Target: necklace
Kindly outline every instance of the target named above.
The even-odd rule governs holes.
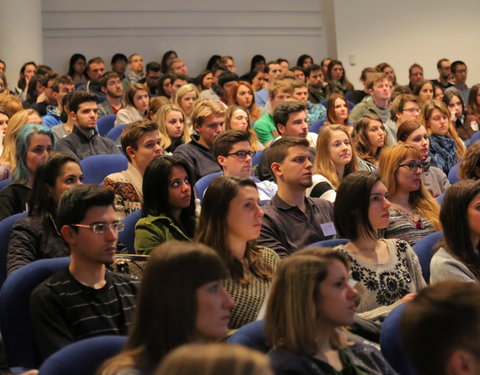
[[[424,229],[424,225],[422,222],[421,215],[416,209],[410,210],[408,210],[402,206],[398,205],[399,204],[394,204],[394,208],[398,211],[406,218],[413,223],[414,223],[416,229]]]

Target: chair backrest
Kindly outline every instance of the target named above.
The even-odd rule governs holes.
[[[264,353],[267,353],[270,349],[269,345],[266,343],[264,329],[264,320],[259,320],[247,324],[238,329],[227,341],[228,344],[236,344],[244,346]]]
[[[401,375],[415,375],[415,372],[404,350],[401,345],[400,330],[400,320],[405,308],[405,304],[401,304],[391,311],[382,324],[380,335],[380,345],[382,354],[392,367]]]
[[[430,277],[430,265],[431,259],[433,255],[433,248],[443,237],[443,231],[438,231],[428,235],[424,237],[416,243],[413,247],[414,252],[416,253],[420,263],[422,270],[422,274],[426,282],[429,283]]]
[[[1,180],[0,183],[0,191],[1,191],[5,188],[12,182],[11,178],[6,178],[8,179]]]
[[[256,151],[256,153],[252,161],[252,166],[254,166],[258,164],[260,162],[262,154],[263,154],[264,150],[265,149],[261,149],[261,150]]]
[[[311,132],[317,133],[318,134],[321,128],[326,121],[328,121],[328,119],[326,118],[315,121],[311,124],[309,130]]]
[[[39,370],[39,375],[91,375],[96,373],[104,361],[120,353],[126,342],[126,336],[105,335],[96,337],[89,338],[75,342],[63,348],[52,355],[44,361]]]
[[[123,243],[127,247],[129,254],[135,254],[134,244],[135,236],[135,226],[137,222],[141,217],[141,210],[137,210],[125,217],[124,221],[125,227],[123,231],[119,232],[119,241]]]
[[[36,368],[39,364],[32,332],[30,327],[29,310],[29,304],[30,296],[35,287],[52,275],[58,271],[68,266],[70,260],[68,257],[60,258],[41,259],[28,264],[15,271],[7,278],[0,291],[0,327],[5,346],[8,363],[10,367]]]
[[[347,239],[339,238],[341,239],[334,239],[324,240],[313,243],[309,245],[309,247],[313,246],[328,247],[334,247],[336,246],[345,244],[349,242],[351,240]]]
[[[470,145],[472,145],[479,140],[480,140],[480,131],[478,131],[474,133],[470,139]]]
[[[460,165],[461,164],[455,164],[449,171],[447,176],[450,183],[451,184],[453,184],[459,181],[458,172]]]
[[[207,175],[199,179],[196,183],[194,187],[195,193],[197,198],[201,200],[203,199],[204,193],[205,191],[208,187],[211,182],[217,177],[223,174],[223,172],[216,172]]]
[[[128,160],[123,154],[99,154],[89,156],[80,161],[80,165],[82,169],[84,177],[84,183],[89,184],[100,184],[104,179],[109,174],[126,170],[128,166]]]
[[[11,216],[7,217],[0,222],[0,287],[5,280],[7,276],[7,259],[8,245],[10,240],[11,230],[14,225],[18,219],[23,218],[27,216],[27,212],[21,212],[23,213],[18,213]]]
[[[120,124],[115,126],[109,131],[108,132],[106,136],[113,141],[116,142],[117,140],[120,136],[124,128],[127,124]]]
[[[109,114],[111,115],[106,115],[99,118],[97,122],[97,129],[100,136],[106,136],[110,130],[114,127],[114,123],[116,118],[116,114]]]

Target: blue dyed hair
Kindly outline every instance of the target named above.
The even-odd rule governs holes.
[[[12,175],[12,182],[22,184],[28,184],[30,177],[30,173],[26,165],[25,159],[29,148],[30,140],[31,135],[36,134],[43,134],[49,136],[51,140],[52,146],[54,145],[54,138],[52,130],[46,126],[31,123],[23,126],[18,132],[16,136],[16,160],[17,164],[15,169]]]

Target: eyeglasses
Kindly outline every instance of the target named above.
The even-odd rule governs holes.
[[[404,111],[403,112],[415,113],[419,113],[421,112],[419,108],[406,108],[402,110]]]
[[[86,228],[98,234],[102,234],[106,232],[109,228],[115,232],[120,232],[124,230],[125,226],[123,222],[115,222],[111,224],[103,223],[96,223],[88,225],[84,224],[71,224],[71,226],[83,228]]]
[[[425,163],[421,162],[410,161],[409,163],[401,164],[400,163],[399,168],[402,167],[408,167],[410,171],[415,173],[418,169],[422,169],[422,171],[425,167]]]
[[[256,153],[255,151],[251,151],[241,150],[236,152],[228,154],[227,153],[227,157],[230,156],[234,156],[241,161],[245,160],[245,159],[248,154],[252,160]]]

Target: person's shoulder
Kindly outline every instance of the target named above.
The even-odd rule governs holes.
[[[321,209],[333,209],[333,203],[325,199],[319,198],[306,197],[307,201],[312,205],[317,207]]]
[[[140,281],[136,278],[132,277],[129,275],[125,275],[114,272],[106,271],[105,277],[108,283],[113,284],[117,287],[130,290],[135,295],[140,285]]]
[[[60,296],[71,286],[76,284],[72,282],[73,278],[67,268],[62,268],[49,277],[43,281],[36,287],[32,293],[32,298],[41,298],[45,297],[49,295],[55,295]]]

